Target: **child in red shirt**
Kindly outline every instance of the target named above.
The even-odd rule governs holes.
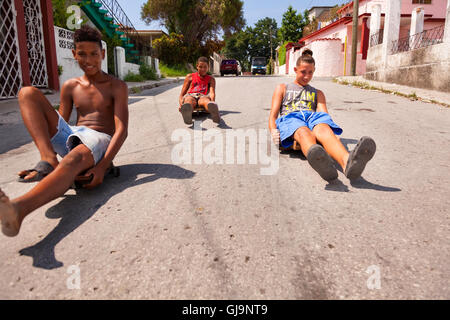
[[[217,104],[214,102],[215,98],[215,78],[207,74],[209,67],[208,59],[205,57],[200,57],[197,61],[197,73],[188,74],[186,77],[179,97],[180,111],[186,124],[192,124],[192,111],[198,106],[202,107],[211,114],[212,120],[216,123],[220,123],[220,117]]]

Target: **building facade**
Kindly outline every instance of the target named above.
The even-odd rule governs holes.
[[[55,90],[59,90],[58,72],[51,0],[1,0],[0,6],[0,98],[9,98],[16,97],[21,87],[31,85],[40,88],[47,88]]]
[[[424,14],[423,29],[427,30],[441,26],[445,23],[447,0],[360,0],[358,14],[357,51],[356,72],[360,76],[366,73],[367,59],[371,36],[374,36],[373,41],[382,41],[382,35],[385,28],[386,12],[389,5],[396,2],[401,9],[400,14],[399,27],[396,31],[400,39],[409,36],[411,32],[418,31],[411,28],[414,13],[419,7]],[[351,69],[353,0],[338,11],[338,19],[327,24],[299,40],[297,45],[287,50],[286,65],[286,74],[293,74],[293,64],[304,49],[308,48],[313,51],[316,63],[319,68],[316,72],[316,76],[332,76],[349,75]],[[377,25],[370,16],[378,11],[380,18]],[[378,35],[378,39],[374,39]]]

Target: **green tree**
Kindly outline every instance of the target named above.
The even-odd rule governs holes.
[[[225,46],[221,52],[225,57],[230,58],[236,59],[240,62],[244,72],[245,71],[250,70],[250,63],[249,52],[250,44],[249,46],[250,40],[250,35],[249,28],[235,33],[225,38]]]
[[[308,15],[307,9],[303,14],[299,13],[291,6],[289,6],[286,12],[283,14],[282,23],[279,33],[279,36],[282,42],[291,41],[295,42],[302,38],[303,34],[303,28],[309,24]]]
[[[158,20],[165,26],[170,33],[175,33],[183,35],[184,41],[189,45],[202,44],[208,40],[217,40],[219,35],[223,32],[227,36],[241,29],[245,25],[245,21],[243,17],[243,0],[173,0],[169,1],[165,0],[148,0],[141,8],[141,16],[144,21],[149,24],[153,21]]]
[[[275,50],[278,45],[279,41],[278,34],[278,28],[276,20],[272,18],[267,17],[257,21],[254,27],[247,30],[250,32],[249,53],[250,58],[253,57],[260,56],[267,57],[268,60],[271,56],[275,58]]]
[[[244,30],[238,32],[225,38],[225,46],[221,53],[228,58],[233,58],[239,60],[245,71],[246,70],[250,70],[251,58],[258,56],[266,57],[268,61],[271,55],[271,48],[272,50],[272,57],[275,57],[275,50],[279,42],[277,20],[267,17],[257,21],[253,27],[248,27]]]
[[[53,16],[54,21],[54,25],[55,25],[62,28],[67,28],[67,19],[68,19],[70,15],[66,13],[67,7],[67,1],[65,0],[52,0]]]

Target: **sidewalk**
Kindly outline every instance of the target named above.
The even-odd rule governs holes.
[[[382,91],[386,93],[401,95],[416,100],[416,99],[421,100],[425,102],[435,103],[446,106],[446,107],[450,107],[450,93],[406,86],[402,85],[398,85],[394,83],[388,83],[369,80],[366,79],[362,76],[340,76],[335,78],[338,83],[343,84],[351,85],[365,89]]]
[[[141,91],[174,83],[182,82],[185,80],[182,78],[165,78],[158,80],[151,80],[143,82],[127,82],[129,94],[133,94]],[[10,99],[0,100],[0,123],[4,123],[8,122],[6,118],[7,115],[19,110],[18,101],[16,97],[15,99]],[[53,106],[58,105],[60,100],[60,92],[49,94],[45,94],[46,97]]]

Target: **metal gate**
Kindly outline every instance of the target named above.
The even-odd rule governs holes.
[[[31,85],[38,87],[48,87],[48,79],[47,74],[45,53],[41,10],[40,5],[40,1],[32,0],[23,0],[26,30],[26,34],[28,54],[30,70]]]
[[[19,54],[19,49],[16,25],[16,13],[14,5],[14,0],[1,0],[0,3],[0,98],[11,98],[17,96],[22,84],[22,75]]]

